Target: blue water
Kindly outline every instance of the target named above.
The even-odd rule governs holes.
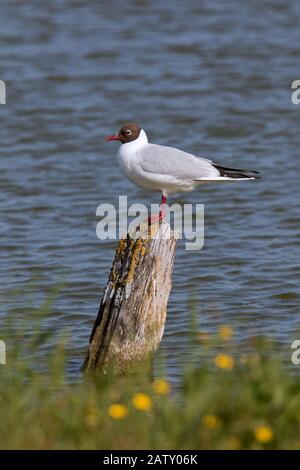
[[[106,1],[60,0],[45,2],[12,0],[1,3],[0,78],[7,83],[7,105],[0,105],[1,265],[1,312],[19,319],[27,317],[31,308],[47,297],[52,288],[64,282],[47,323],[56,335],[67,329],[70,339],[70,374],[76,375],[83,358],[116,246],[115,242],[98,240],[95,234],[97,205],[104,202],[116,204],[120,193],[128,195],[129,202],[158,202],[159,195],[135,187],[122,175],[116,161],[117,145],[104,142],[104,136],[115,132],[123,122],[134,121],[143,126],[152,142],[175,146],[196,154],[208,157],[225,166],[244,167],[261,171],[263,178],[260,182],[227,185],[208,185],[192,193],[171,196],[170,202],[205,203],[205,247],[199,252],[186,252],[182,241],[178,245],[165,334],[161,347],[171,378],[177,378],[180,363],[190,361],[189,333],[191,329],[191,310],[195,311],[199,330],[214,333],[222,323],[235,326],[235,350],[244,350],[254,335],[268,335],[283,342],[289,356],[291,342],[299,336],[299,234],[299,131],[300,107],[291,103],[291,82],[299,78],[299,36],[300,4],[296,1],[259,0],[249,2],[227,1]],[[8,346],[15,338],[5,338]]]

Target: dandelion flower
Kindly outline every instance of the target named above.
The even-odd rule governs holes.
[[[261,443],[267,443],[273,440],[274,434],[272,430],[269,426],[265,425],[264,426],[260,426],[256,428],[254,432],[256,440]]]
[[[202,423],[206,428],[211,429],[215,429],[219,427],[220,425],[220,421],[218,417],[217,416],[208,414],[209,415],[204,415],[202,419]]]
[[[240,449],[241,443],[240,439],[236,436],[232,435],[233,436],[229,436],[225,441],[225,449],[230,450],[236,450]]]
[[[84,420],[87,427],[92,428],[96,427],[98,419],[98,412],[96,408],[94,407],[89,407],[85,415]]]
[[[108,410],[108,412],[109,416],[113,419],[118,420],[125,418],[128,414],[128,410],[126,406],[122,404],[117,403],[112,405],[111,405]]]
[[[219,329],[219,335],[221,339],[226,340],[230,340],[233,335],[233,330],[230,326],[226,325],[221,325]]]
[[[134,395],[132,401],[134,407],[139,410],[143,411],[147,411],[151,409],[152,405],[152,401],[150,397],[147,394],[143,393],[137,393],[135,394]]]
[[[226,370],[231,370],[234,366],[234,360],[230,355],[224,354],[218,354],[215,358],[215,364],[218,368]]]
[[[152,386],[155,393],[163,395],[166,395],[170,393],[171,387],[168,381],[167,381],[163,379],[158,379],[153,382]]]

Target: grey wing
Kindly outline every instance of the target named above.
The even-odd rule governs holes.
[[[143,170],[146,172],[154,174],[167,175],[183,180],[206,179],[220,176],[219,171],[213,166],[211,161],[202,157],[198,157],[175,148],[153,144],[149,144],[140,151],[140,164]]]

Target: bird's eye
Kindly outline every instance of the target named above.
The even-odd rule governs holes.
[[[132,134],[132,131],[128,129],[128,130],[125,131],[125,133],[128,137],[129,136]]]

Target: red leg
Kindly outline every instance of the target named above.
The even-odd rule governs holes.
[[[150,225],[154,224],[163,220],[166,214],[165,213],[164,206],[167,202],[167,199],[165,195],[163,193],[162,195],[162,200],[160,208],[159,214],[155,214],[150,216],[148,219],[148,225]]]
[[[159,215],[159,219],[162,220],[165,216],[164,206],[166,205],[167,201],[166,195],[162,194],[162,199]]]

